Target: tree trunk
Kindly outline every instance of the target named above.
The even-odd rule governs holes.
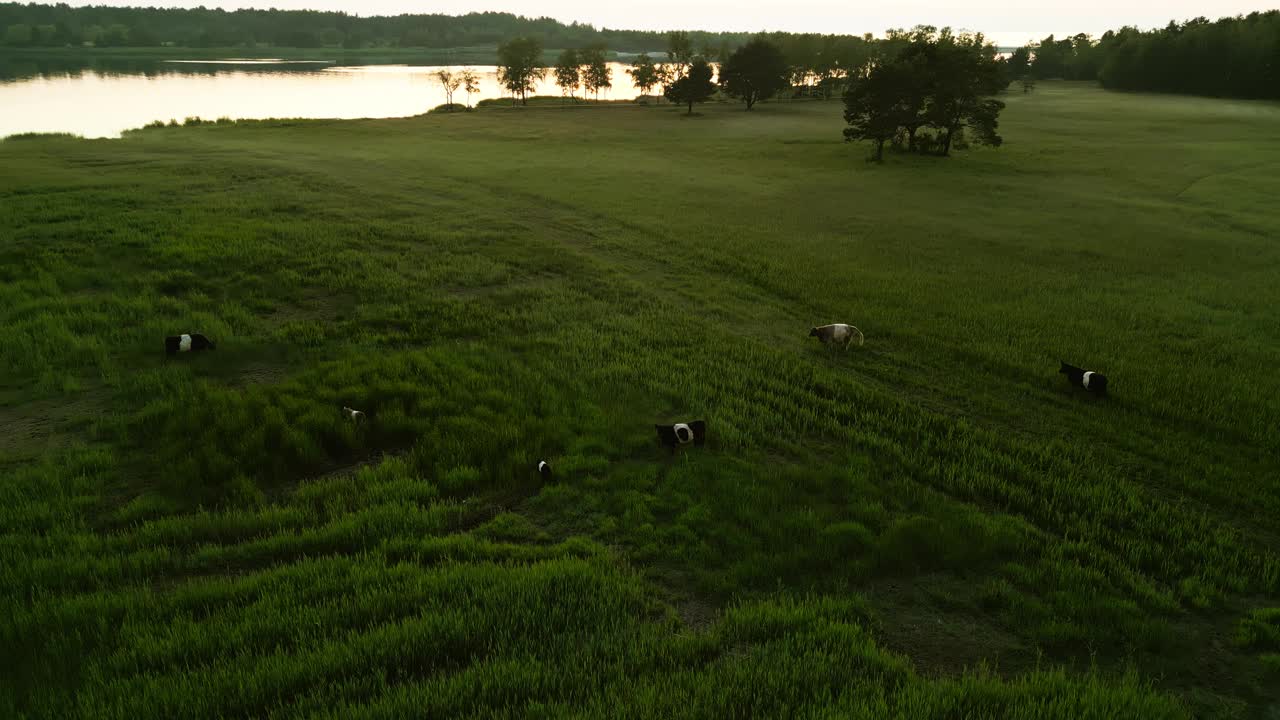
[[[961,130],[964,125],[962,119],[957,119],[951,126],[947,128],[947,132],[942,153],[942,156],[946,157],[950,157],[950,151],[955,133]]]
[[[875,161],[879,163],[883,162],[883,149],[885,142],[885,138],[879,138],[877,141],[877,151]]]
[[[693,111],[694,101],[690,100],[688,104],[688,115],[691,116]]]

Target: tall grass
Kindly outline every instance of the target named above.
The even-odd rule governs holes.
[[[1,145],[0,312],[0,585],[11,611],[0,617],[0,715],[39,717],[405,716],[558,716],[1161,717],[1254,714],[1278,703],[1268,610],[1280,595],[1280,547],[1265,519],[1280,511],[1276,302],[1278,114],[1272,105],[1114,94],[1050,83],[1009,103],[1006,147],[940,163],[907,157],[873,169],[839,141],[839,108],[826,103],[770,104],[749,115],[716,106],[690,122],[673,109],[606,108],[597,113],[480,113],[461,118],[174,128],[101,144],[42,138]],[[710,446],[673,455],[656,447],[653,423],[707,418]],[[1073,392],[1056,372],[1059,357],[1109,374],[1114,396],[1104,401]],[[814,323],[855,322],[869,338],[863,349],[829,353],[805,337]],[[219,343],[212,353],[165,358],[163,336],[200,331]],[[550,459],[556,480],[543,486],[533,466]],[[341,407],[362,409],[369,421],[352,424]]]

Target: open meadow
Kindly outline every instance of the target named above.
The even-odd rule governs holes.
[[[673,106],[532,107],[368,121],[276,121],[150,129],[110,141],[34,136],[0,142],[0,716],[6,718],[443,717],[1276,718],[1280,713],[1280,104],[1102,92],[1086,84],[1044,83],[1033,94],[1009,93],[1001,148],[867,163],[868,146],[844,144],[839,101],[700,106],[694,118]],[[706,418],[710,443],[671,455],[658,446],[653,423]],[[1058,372],[1060,359],[1108,374],[1109,399],[1073,390]],[[807,336],[812,325],[857,324],[866,346],[831,351]],[[216,351],[166,359],[163,338],[196,331],[217,341]],[[367,423],[350,423],[344,404],[367,412]],[[533,467],[544,458],[555,470],[544,484]]]

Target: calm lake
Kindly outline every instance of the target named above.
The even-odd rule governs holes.
[[[183,120],[188,117],[247,119],[280,118],[386,118],[418,115],[446,102],[445,92],[433,75],[440,67],[395,65],[339,66],[325,62],[244,60],[168,61],[122,68],[43,69],[33,73],[0,75],[0,137],[27,132],[69,132],[91,138],[112,137],[154,121]],[[638,94],[623,64],[611,63],[613,88],[600,94],[601,99],[634,99]],[[482,91],[470,100],[504,97],[494,66],[473,66],[481,78]],[[539,95],[561,95],[550,71],[536,89]],[[454,103],[466,103],[466,95],[461,89],[454,94]]]

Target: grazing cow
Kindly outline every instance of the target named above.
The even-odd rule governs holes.
[[[351,421],[358,424],[363,422],[367,418],[364,412],[344,406],[343,411]]]
[[[165,340],[166,353],[171,356],[181,353],[216,349],[215,343],[201,334],[184,334],[179,336],[168,336]]]
[[[674,451],[678,446],[687,445],[691,443],[697,446],[704,446],[706,438],[706,421],[699,420],[687,423],[678,423],[670,425],[655,425],[658,436],[662,444]]]
[[[1060,361],[1060,374],[1065,374],[1073,385],[1081,387],[1090,392],[1100,395],[1107,395],[1108,381],[1106,376],[1100,373],[1085,370],[1069,364],[1064,361]]]
[[[827,345],[836,344],[845,349],[855,340],[859,346],[863,346],[865,339],[863,333],[853,326],[846,324],[838,323],[812,328],[809,337],[817,337],[822,343]]]
[[[538,463],[537,470],[543,482],[547,482],[551,480],[552,475],[551,466],[547,461],[543,460]]]

